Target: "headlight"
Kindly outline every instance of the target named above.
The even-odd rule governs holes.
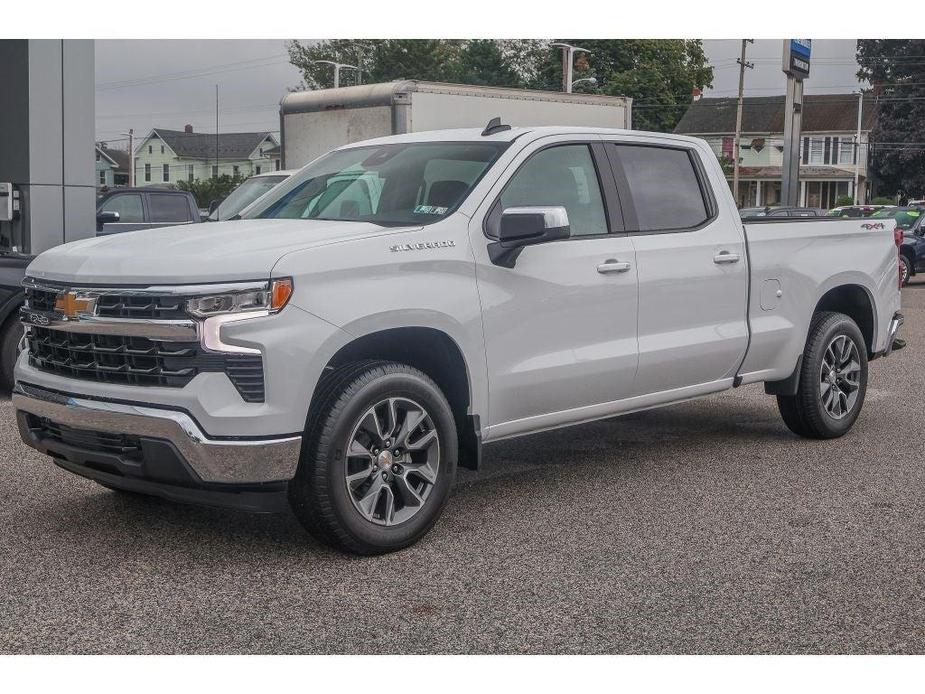
[[[249,285],[246,289],[196,297],[187,300],[186,309],[188,313],[198,318],[207,318],[213,316],[257,311],[278,312],[288,303],[293,291],[293,283],[291,278],[274,279],[259,286]]]

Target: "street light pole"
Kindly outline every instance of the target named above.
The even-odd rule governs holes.
[[[574,86],[583,83],[587,83],[592,86],[597,86],[597,79],[593,77],[589,78],[582,78],[574,81],[570,84],[574,89]]]
[[[356,66],[329,60],[313,60],[313,64],[327,64],[334,67],[334,88],[339,88],[340,73],[341,69],[351,69],[360,71],[360,68]]]
[[[552,46],[560,47],[562,49],[564,65],[563,66],[563,91],[567,93],[571,93],[573,84],[573,66],[575,53],[580,52],[591,54],[590,50],[564,43],[553,43]]]

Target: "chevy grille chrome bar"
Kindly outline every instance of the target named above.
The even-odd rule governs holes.
[[[110,319],[82,314],[74,318],[66,318],[61,314],[36,311],[23,307],[20,311],[20,318],[24,325],[83,334],[104,334],[117,336],[140,337],[156,341],[199,342],[198,324],[192,320],[186,321],[143,319]]]

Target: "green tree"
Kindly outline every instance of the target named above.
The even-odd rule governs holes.
[[[503,47],[498,41],[479,39],[465,42],[459,53],[455,71],[452,81],[464,84],[492,86],[517,87],[522,86],[522,80],[503,51]]]
[[[879,192],[906,197],[921,197],[925,192],[925,147],[913,144],[904,146],[900,143],[925,143],[925,62],[921,58],[925,53],[925,39],[870,39],[858,41],[857,57],[860,68],[858,77],[870,81],[877,99],[876,119],[870,137],[870,149],[869,172]]]
[[[203,180],[198,179],[192,182],[181,180],[176,183],[181,190],[191,192],[196,200],[198,207],[202,209],[207,209],[213,201],[221,201],[226,197],[245,180],[245,177],[224,175]]]
[[[708,65],[701,41],[689,39],[619,39],[605,40],[583,39],[561,39],[561,41],[589,49],[591,54],[577,53],[574,70],[574,79],[593,77],[597,79],[597,87],[585,87],[584,90],[610,95],[620,95],[633,98],[633,120],[635,128],[644,130],[671,131],[692,101],[692,91],[694,87],[701,89],[712,86],[713,69]],[[537,77],[530,86],[560,91],[562,82],[561,49],[551,46],[546,52],[545,65],[537,71]]]
[[[523,81],[518,70],[518,60],[529,54],[520,43],[489,40],[388,39],[380,40],[355,40],[333,40],[310,43],[291,41],[287,44],[291,63],[302,72],[302,89],[319,89],[333,86],[333,70],[330,65],[316,64],[315,60],[332,60],[361,67],[363,82],[384,82],[402,79],[412,79],[498,86],[521,86]],[[355,70],[341,72],[341,86],[356,84],[358,76]],[[529,66],[523,66],[524,71],[529,71]]]

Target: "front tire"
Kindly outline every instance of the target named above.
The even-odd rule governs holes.
[[[0,386],[6,392],[12,391],[15,382],[14,373],[15,364],[19,354],[19,344],[23,334],[23,327],[18,318],[18,312],[13,316],[9,317],[3,324],[0,336]]]
[[[458,445],[453,413],[444,395],[433,381],[418,369],[396,362],[368,361],[345,365],[326,375],[321,382],[307,423],[298,470],[289,487],[290,504],[299,521],[317,539],[336,548],[362,555],[379,554],[398,550],[416,542],[436,523],[447,501],[455,475]]]
[[[840,437],[849,431],[858,417],[865,399],[868,374],[867,350],[864,339],[856,323],[846,315],[834,312],[820,312],[813,316],[802,362],[798,390],[794,396],[777,396],[778,407],[786,425],[795,433],[808,438],[827,439]]]

